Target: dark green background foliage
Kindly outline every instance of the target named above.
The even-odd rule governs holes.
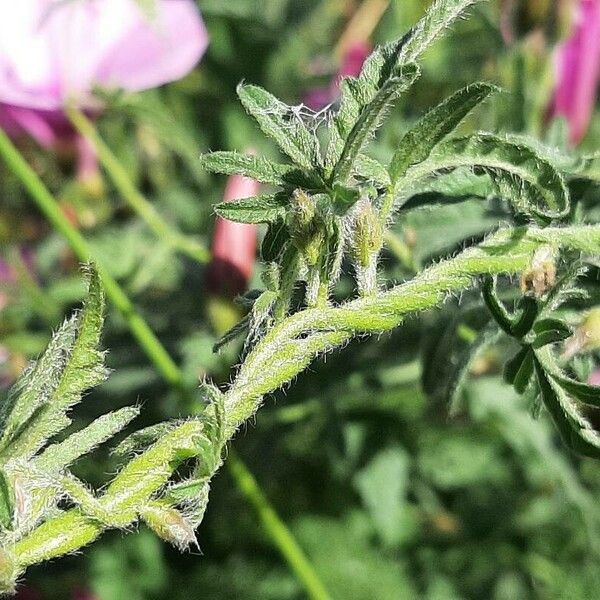
[[[444,383],[464,347],[487,322],[479,296],[466,294],[382,337],[355,341],[316,364],[285,390],[268,399],[254,421],[238,434],[233,444],[301,544],[334,597],[346,600],[424,598],[431,600],[557,598],[588,599],[597,597],[600,586],[600,470],[594,460],[577,458],[563,447],[545,412],[533,421],[527,403],[502,381],[501,367],[517,346],[506,340],[481,353],[450,417]],[[198,155],[211,149],[243,150],[250,146],[275,159],[278,153],[246,116],[234,93],[239,80],[259,84],[291,104],[299,103],[305,90],[326,83],[336,68],[332,50],[345,25],[348,1],[204,0],[200,3],[212,41],[207,55],[193,75],[163,89],[129,97],[112,97],[98,130],[161,214],[181,231],[210,240],[214,204],[221,200],[225,177],[208,175],[200,169]],[[275,550],[225,469],[213,481],[209,507],[198,534],[201,551],[182,556],[142,528],[137,536],[110,532],[83,554],[30,569],[27,582],[49,599],[69,597],[72,589],[91,588],[102,599],[299,599],[304,593]],[[75,211],[88,239],[184,370],[189,384],[206,375],[218,383],[227,382],[241,346],[233,344],[214,355],[212,347],[219,337],[211,320],[202,267],[160,245],[106,180],[102,191],[93,195],[74,180],[71,162],[25,143],[26,156],[61,201]],[[544,77],[542,59],[529,52],[526,39],[507,50],[498,31],[498,2],[489,2],[428,51],[422,64],[423,76],[403,99],[369,152],[388,161],[402,134],[423,112],[462,86],[483,78],[508,90],[491,98],[460,126],[459,134],[480,129],[554,135],[543,128],[539,94]],[[11,351],[13,364],[0,366],[2,376],[43,351],[51,332],[81,299],[85,288],[75,260],[62,239],[50,230],[13,177],[0,166],[0,256],[14,262],[18,244],[34,247],[40,284],[21,274],[19,285],[5,288],[11,303],[0,312],[0,343]],[[100,414],[139,401],[144,407],[135,427],[187,414],[192,406],[165,386],[132,339],[122,318],[109,308],[103,341],[112,375],[75,412],[79,426]],[[464,203],[412,211],[394,226],[398,239],[414,241],[409,261],[387,253],[382,264],[390,281],[411,277],[414,268],[446,255],[509,219],[504,205],[474,198]],[[397,38],[423,13],[428,1],[394,0],[373,35],[376,42]],[[115,468],[107,450],[98,450],[93,458],[78,462],[75,472],[99,486]],[[600,212],[593,188],[572,186],[589,223],[599,220]],[[594,150],[600,119],[595,119],[585,144]],[[588,275],[589,289],[598,304],[597,269]],[[549,46],[555,42],[552,19],[542,23]],[[521,35],[539,25],[523,18]],[[599,357],[581,360],[582,374]],[[351,288],[341,279],[340,297]]]

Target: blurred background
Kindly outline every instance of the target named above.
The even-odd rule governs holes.
[[[0,402],[27,362],[42,352],[54,328],[83,299],[84,287],[77,254],[64,237],[79,233],[122,288],[184,373],[177,387],[167,384],[134,339],[122,314],[109,302],[104,341],[113,375],[75,411],[79,425],[110,409],[138,402],[144,406],[136,428],[195,410],[184,392],[204,377],[226,384],[239,357],[239,342],[213,353],[213,344],[244,313],[231,299],[247,288],[260,287],[261,266],[254,258],[263,230],[216,221],[211,206],[222,199],[257,194],[254,182],[209,175],[199,169],[198,155],[209,150],[232,149],[277,157],[276,149],[261,135],[235,98],[235,85],[241,80],[259,84],[308,115],[336,102],[338,77],[357,74],[371,47],[403,35],[431,3],[427,0],[40,0],[0,3],[0,124],[53,195],[45,205],[34,202],[6,162],[0,159]],[[301,545],[333,597],[347,599],[587,599],[600,598],[600,471],[596,463],[569,455],[544,414],[532,421],[527,407],[502,383],[500,370],[509,349],[498,345],[479,357],[454,415],[450,417],[442,382],[455,356],[483,326],[468,294],[438,311],[412,320],[392,335],[358,341],[315,365],[286,390],[270,399],[232,444]],[[599,150],[600,118],[595,102],[600,70],[600,0],[492,0],[480,6],[425,55],[422,78],[400,102],[388,126],[372,147],[373,156],[386,161],[407,125],[448,94],[474,80],[491,80],[505,89],[466,120],[461,129],[525,132],[549,143],[590,153]],[[306,594],[280,556],[230,472],[224,467],[215,479],[205,519],[198,532],[199,550],[182,556],[142,527],[136,535],[111,532],[81,554],[30,569],[20,599],[300,599]],[[480,237],[509,218],[500,205],[475,199],[409,214],[396,224],[382,264],[388,278],[401,281],[428,263]],[[116,467],[107,449],[77,463],[76,473],[99,487]],[[589,220],[600,220],[597,189],[578,189]],[[585,366],[593,381],[598,357],[591,353]],[[340,299],[351,293],[350,278],[339,286]]]

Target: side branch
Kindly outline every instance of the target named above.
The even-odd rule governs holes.
[[[562,228],[526,228],[502,229],[477,246],[466,250],[425,270],[413,279],[372,297],[361,298],[336,307],[307,309],[291,316],[270,331],[247,357],[226,395],[225,404],[228,437],[257,410],[263,396],[276,390],[304,370],[316,356],[343,344],[356,335],[388,331],[400,325],[406,316],[438,306],[447,298],[448,294],[469,288],[478,276],[519,273],[528,268],[536,249],[547,245],[564,250],[572,250],[594,255],[600,254],[600,226],[573,226]]]

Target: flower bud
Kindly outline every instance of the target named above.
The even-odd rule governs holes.
[[[15,559],[8,549],[0,547],[0,590],[3,592],[10,592],[14,591],[18,575],[18,571]]]
[[[309,267],[315,266],[319,259],[325,239],[324,228],[322,220],[319,214],[315,199],[302,190],[298,189],[294,191],[292,198],[292,208],[288,220],[288,224],[292,240],[295,245],[302,254],[306,262]]]
[[[363,200],[358,203],[354,221],[353,247],[355,257],[361,267],[366,268],[373,261],[373,256],[381,247],[383,239],[383,227],[373,206],[370,202]]]
[[[168,542],[181,550],[185,550],[195,543],[196,539],[193,527],[180,511],[163,501],[155,501],[143,509],[140,513],[147,525],[162,539]]]
[[[521,289],[523,294],[537,298],[544,296],[556,283],[556,258],[555,251],[549,246],[540,247],[535,253],[530,268],[525,271],[521,276]]]

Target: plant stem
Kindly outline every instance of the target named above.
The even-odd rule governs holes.
[[[67,107],[66,113],[74,127],[83,135],[94,148],[101,163],[111,178],[115,186],[125,200],[156,235],[164,243],[195,260],[201,263],[207,263],[210,258],[210,253],[206,248],[196,241],[182,234],[169,226],[155,208],[139,191],[133,183],[128,173],[100,136],[92,122],[80,111],[74,107]]]
[[[546,245],[588,253],[594,256],[600,253],[600,226],[551,227],[540,229],[532,227],[501,230],[476,247],[469,248],[451,259],[445,260],[421,272],[411,280],[380,294],[351,301],[341,306],[309,309],[294,314],[271,329],[246,358],[226,396],[227,431],[230,435],[257,410],[263,396],[279,388],[304,370],[316,356],[346,342],[356,335],[387,331],[400,325],[406,316],[439,306],[451,294],[469,288],[477,276],[507,273],[520,273],[529,267],[536,249]]]
[[[64,237],[72,250],[81,262],[86,263],[93,259],[90,247],[79,231],[73,227],[61,210],[57,202],[47,189],[39,177],[23,158],[4,132],[0,129],[0,153],[11,170],[18,178],[30,194],[35,203],[55,229]],[[181,386],[181,377],[177,366],[143,318],[139,314],[125,293],[103,264],[95,262],[107,295],[125,319],[133,335],[166,381],[177,388]]]
[[[62,212],[58,204],[39,177],[21,155],[4,132],[0,128],[0,153],[9,167],[30,194],[35,203],[53,226],[65,239],[80,261],[87,262],[92,258],[92,253],[86,241],[78,230],[74,228]],[[134,306],[117,282],[100,262],[96,262],[96,267],[101,278],[107,296],[123,316],[138,343],[166,382],[175,388],[185,390],[183,374],[144,319],[136,310]],[[262,508],[258,513],[265,531],[278,549],[290,568],[310,593],[319,578],[284,523],[279,517],[264,495],[259,491],[262,502]],[[243,474],[247,480],[254,480],[253,476],[238,458],[237,463],[237,472]],[[256,509],[256,494],[248,495],[245,487],[242,492]],[[320,582],[317,587],[324,589]]]
[[[278,545],[287,549],[287,560],[302,580],[309,597],[315,600],[324,600],[331,598],[314,571],[295,539],[286,527],[281,527],[282,523],[265,496],[253,475],[243,464],[232,448],[227,456],[227,462],[230,468],[230,472],[236,481],[239,489],[243,492],[247,500],[251,502],[263,523],[269,523],[271,534],[276,537]]]

